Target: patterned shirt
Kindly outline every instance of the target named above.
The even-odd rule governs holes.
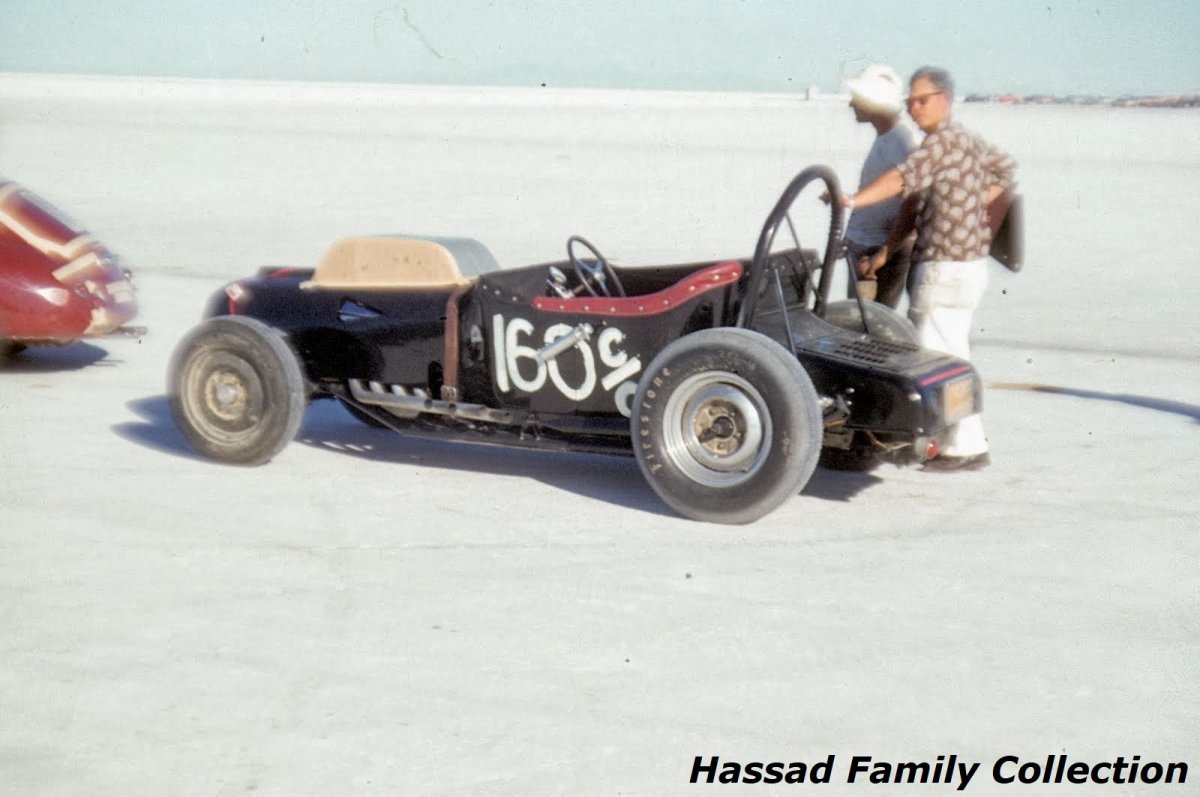
[[[920,192],[924,196],[916,222],[918,234],[912,261],[965,261],[987,257],[992,234],[986,220],[986,195],[990,185],[1012,186],[1017,164],[1012,158],[955,122],[948,121],[926,136],[918,149],[897,167],[903,180],[905,197]]]

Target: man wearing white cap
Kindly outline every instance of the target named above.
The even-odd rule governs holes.
[[[896,198],[852,212],[845,234],[848,260],[859,274],[858,290],[863,297],[895,308],[903,295],[909,264],[910,249],[905,240],[909,227],[902,221],[895,237],[889,242],[902,208],[902,198]],[[875,128],[877,136],[865,160],[861,171],[859,187],[864,187],[905,160],[916,147],[915,136],[911,129],[899,122],[903,107],[903,82],[890,66],[876,64],[867,67],[862,73],[845,82],[851,96],[850,105],[858,122],[871,124]],[[871,256],[886,247],[887,251],[873,261],[882,264],[874,267]],[[851,277],[850,290],[854,291],[855,281]]]

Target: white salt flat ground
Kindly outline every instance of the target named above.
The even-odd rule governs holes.
[[[34,351],[0,374],[0,785],[5,794],[685,794],[693,756],[792,761],[861,754],[914,762],[951,754],[989,764],[999,756],[1193,760],[1186,794],[1200,777],[1200,591],[1197,498],[1200,404],[1195,219],[1200,217],[1200,118],[1195,112],[962,106],[960,117],[1018,156],[1027,206],[1029,266],[1017,277],[996,268],[974,340],[995,464],[983,472],[948,476],[886,466],[868,476],[819,471],[803,494],[751,527],[716,527],[675,518],[643,483],[634,460],[459,446],[373,433],[333,405],[311,407],[297,441],[261,469],[226,468],[193,458],[172,427],[162,395],[167,359],[213,289],[264,264],[311,264],[334,237],[371,231],[467,234],[486,242],[504,266],[560,258],[568,233],[583,233],[619,262],[631,264],[749,254],[763,218],[790,177],[808,163],[828,162],[850,183],[871,140],[839,102],[761,96],[309,87],[59,80],[0,77],[0,169],[68,210],[125,257],[139,285],[147,336]],[[1011,793],[979,774],[970,794]],[[903,794],[944,793],[946,786],[904,786]],[[1159,793],[1164,787],[1109,788],[1105,793]]]

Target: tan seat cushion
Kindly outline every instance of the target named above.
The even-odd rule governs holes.
[[[398,238],[372,237],[358,237],[339,240],[326,251],[307,287],[353,288],[360,289],[382,288],[424,290],[451,289],[468,284],[469,280],[461,274],[454,256],[446,247],[433,241]]]

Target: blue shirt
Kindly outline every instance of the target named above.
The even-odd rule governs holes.
[[[860,177],[859,189],[864,188],[880,176],[905,161],[918,145],[913,131],[903,123],[897,123],[892,129],[876,138],[864,162]],[[847,225],[846,237],[860,246],[879,246],[885,243],[903,201],[900,196],[854,211]]]

